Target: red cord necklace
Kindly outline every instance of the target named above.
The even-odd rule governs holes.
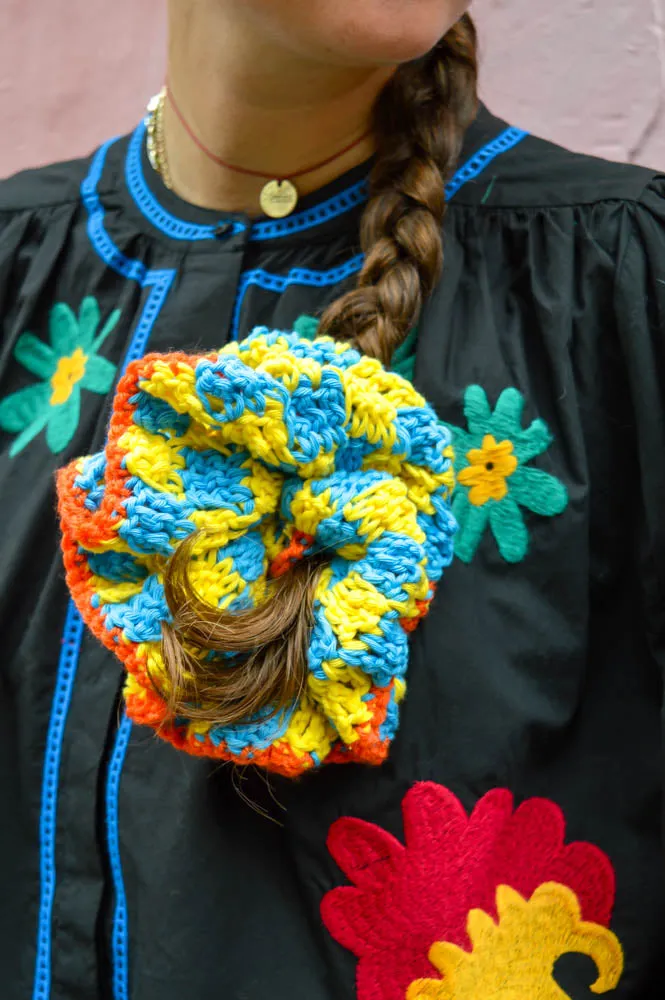
[[[312,165],[287,175],[277,177],[265,172],[241,167],[224,160],[207,147],[194,131],[185,118],[167,84],[163,92],[164,99],[168,99],[181,124],[191,139],[206,156],[218,165],[228,170],[245,175],[269,179],[260,192],[260,205],[263,212],[271,218],[282,218],[288,216],[295,208],[298,202],[299,194],[294,180],[328,165],[356,147],[370,135],[369,130],[334,154]]]

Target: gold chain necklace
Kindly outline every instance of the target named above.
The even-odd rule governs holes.
[[[264,178],[269,175],[256,170],[241,167],[223,160],[203,143],[186,120],[168,87],[166,86],[148,103],[147,142],[147,152],[152,167],[160,176],[167,187],[172,189],[172,185],[165,145],[163,120],[165,103],[169,100],[183,127],[191,139],[207,157],[225,169],[245,175]],[[264,185],[260,193],[260,205],[263,212],[271,218],[279,219],[290,215],[298,204],[299,193],[295,183],[296,179],[319,169],[338,159],[360,144],[371,133],[367,132],[352,141],[339,151],[317,163],[283,177],[270,179]]]
[[[166,154],[163,123],[164,108],[166,97],[166,88],[162,88],[159,94],[153,97],[148,104],[147,139],[147,151],[149,160],[152,167],[159,175],[167,188],[172,189],[172,183]]]

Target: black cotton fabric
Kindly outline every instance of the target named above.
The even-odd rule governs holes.
[[[494,881],[519,893],[525,905],[512,937],[461,942],[472,959],[488,948],[517,992],[529,1000],[589,997],[601,961],[596,945],[582,955],[555,930],[573,892],[590,935],[616,951],[609,995],[621,1000],[656,1000],[665,990],[665,883],[662,848],[663,678],[665,667],[665,175],[574,154],[513,130],[483,108],[468,134],[445,224],[445,270],[419,324],[414,383],[454,431],[458,478],[458,556],[440,586],[429,615],[413,635],[406,701],[389,759],[380,769],[331,765],[294,782],[184,756],[122,717],[120,664],[86,632],[68,606],[54,506],[54,471],[74,456],[96,451],[103,441],[115,382],[128,358],[150,351],[213,349],[259,325],[288,329],[301,314],[316,315],[350,283],[359,266],[358,232],[366,165],[303,201],[284,225],[192,208],[164,188],[147,164],[142,127],[87,159],[24,173],[0,185],[0,454],[1,802],[0,974],[3,1000],[166,1000],[213,995],[240,1000],[392,1000],[406,991],[389,969],[421,968],[459,1000],[504,996],[479,965],[464,983],[429,961],[421,910],[439,906],[444,929],[454,897],[496,899]],[[322,899],[348,881],[326,846],[330,826],[345,816],[373,825],[336,827],[361,881],[369,864],[380,893],[342,904],[336,934],[321,914]],[[518,992],[518,949],[538,885],[563,884],[531,949],[539,969]],[[373,828],[427,843],[411,875],[366,844]],[[497,818],[497,796],[529,811],[503,838],[502,868],[483,838]],[[560,864],[564,842],[593,844],[584,879]],[[480,804],[493,815],[464,836],[441,818]],[[459,850],[460,868],[439,883],[443,832]],[[448,802],[427,816],[400,809],[413,787],[422,801]],[[355,946],[340,944],[340,925],[356,927]],[[487,903],[495,927],[508,919]]]

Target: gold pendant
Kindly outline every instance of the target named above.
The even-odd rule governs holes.
[[[275,219],[281,219],[291,214],[298,202],[298,190],[290,180],[272,180],[264,185],[260,195],[260,206],[265,215]]]

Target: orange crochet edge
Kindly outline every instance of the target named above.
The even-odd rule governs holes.
[[[130,495],[125,484],[132,474],[122,466],[125,453],[118,444],[123,434],[132,426],[135,407],[129,400],[141,389],[139,383],[150,378],[157,362],[168,364],[175,375],[178,365],[183,363],[194,368],[206,355],[188,355],[181,352],[164,355],[153,353],[129,364],[118,385],[114,399],[105,452],[106,461],[104,497],[96,511],[85,510],[85,516],[82,515],[85,492],[74,485],[73,479],[64,479],[64,475],[71,466],[67,466],[56,474],[58,498],[58,511],[61,524],[76,524],[79,534],[78,543],[86,549],[95,549],[115,539],[118,526],[122,520],[121,505]]]

